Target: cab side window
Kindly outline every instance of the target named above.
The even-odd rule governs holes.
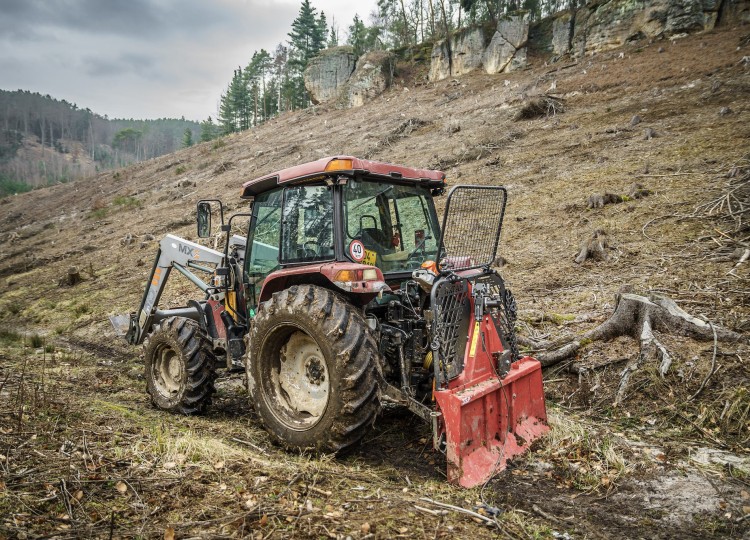
[[[283,216],[281,230],[281,264],[332,260],[334,256],[333,211],[332,191],[328,186],[307,185],[291,187],[284,190],[283,206],[282,210]]]
[[[249,250],[245,264],[245,270],[250,281],[250,286],[254,288],[255,296],[257,298],[265,278],[272,272],[279,268],[279,250],[281,223],[282,189],[261,194],[254,200],[247,245]]]

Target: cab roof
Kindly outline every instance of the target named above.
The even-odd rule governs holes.
[[[332,175],[343,175],[352,176],[357,175],[386,180],[396,183],[409,183],[421,185],[431,188],[445,188],[445,172],[434,170],[418,169],[381,162],[367,160],[349,156],[332,156],[284,169],[246,182],[242,185],[241,198],[250,198],[285,184],[319,180]]]

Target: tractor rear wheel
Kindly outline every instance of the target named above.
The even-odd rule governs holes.
[[[274,440],[289,449],[337,452],[357,443],[372,425],[380,408],[376,376],[379,360],[377,347],[359,310],[328,289],[302,284],[274,294],[270,300],[262,304],[255,319],[250,337],[246,364],[249,393],[263,424]]]
[[[214,388],[215,373],[214,369],[215,359],[207,339],[203,335],[197,322],[181,317],[171,317],[162,321],[146,339],[144,344],[145,374],[148,392],[154,405],[163,410],[186,415],[204,412],[210,403]]]

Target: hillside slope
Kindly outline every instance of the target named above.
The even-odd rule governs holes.
[[[510,192],[500,253],[508,262],[501,270],[513,289],[520,308],[520,334],[527,338],[570,337],[603,321],[612,311],[618,290],[666,293],[688,312],[750,336],[750,262],[735,266],[748,243],[747,213],[750,170],[750,69],[747,27],[648,44],[644,42],[577,61],[546,65],[542,58],[530,58],[531,70],[500,76],[477,74],[427,85],[423,71],[405,72],[390,91],[361,108],[344,110],[322,107],[286,114],[260,127],[99,176],[0,200],[0,320],[5,329],[0,352],[0,395],[8,396],[0,417],[18,421],[19,429],[0,430],[3,452],[27,440],[16,410],[30,398],[33,381],[66,391],[27,405],[27,420],[41,435],[31,446],[47,457],[40,462],[57,471],[59,439],[78,441],[83,428],[100,460],[95,470],[103,479],[136,478],[145,509],[126,505],[114,489],[88,488],[84,495],[121,515],[122,535],[136,534],[141,520],[156,537],[170,523],[186,533],[232,534],[257,528],[282,538],[292,528],[302,538],[319,534],[439,535],[492,535],[491,531],[455,513],[447,518],[413,509],[423,495],[471,508],[480,497],[505,510],[500,523],[511,537],[566,531],[588,537],[738,537],[748,530],[748,385],[746,344],[713,344],[662,336],[675,360],[666,378],[647,365],[631,384],[632,394],[621,408],[611,408],[622,363],[586,370],[638,354],[637,342],[626,338],[586,346],[575,361],[554,367],[545,375],[554,434],[512,472],[492,482],[481,496],[444,485],[427,440],[429,432],[415,420],[389,411],[360,451],[343,461],[312,461],[270,448],[234,379],[225,381],[213,412],[198,421],[165,416],[148,409],[136,352],[115,339],[106,316],[136,309],[159,239],[168,231],[194,240],[194,207],[199,198],[223,198],[232,210],[243,209],[238,190],[245,179],[328,155],[343,154],[446,170],[449,183],[504,184]],[[582,242],[599,229],[606,231],[610,244],[606,261],[573,262]],[[559,98],[565,112],[526,120],[515,120],[524,105],[548,92]],[[586,203],[592,193],[627,194],[635,182],[652,192],[648,197],[592,209]],[[53,356],[22,349],[16,333],[39,334]],[[79,512],[78,525],[100,535],[108,513],[98,508],[98,519]],[[195,293],[176,279],[164,300],[176,306]],[[178,494],[163,512],[148,514],[164,484]],[[57,284],[72,264],[80,269],[85,281],[72,288]],[[21,530],[40,533],[45,526],[32,515],[21,518]],[[112,431],[127,434],[118,458],[108,446]],[[166,435],[168,440],[190,437],[191,451],[155,442]],[[178,489],[173,482],[190,474],[201,487]],[[23,514],[12,498],[0,499],[0,509]],[[178,462],[193,450],[199,457],[195,470]],[[242,444],[243,439],[273,454],[273,460]],[[51,409],[63,422],[47,433]],[[9,472],[6,489],[21,494]],[[706,378],[700,400],[688,400]],[[192,510],[208,503],[199,519]],[[244,488],[226,491],[230,481]],[[55,510],[39,505],[39,514]]]

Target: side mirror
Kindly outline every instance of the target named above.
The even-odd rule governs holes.
[[[199,238],[206,238],[211,236],[211,205],[207,202],[199,202],[197,206],[197,233]]]

